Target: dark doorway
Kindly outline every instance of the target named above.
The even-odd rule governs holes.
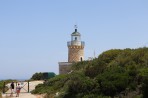
[[[82,57],[81,56],[81,61],[83,61]]]

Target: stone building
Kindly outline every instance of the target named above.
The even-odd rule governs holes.
[[[68,62],[59,62],[59,74],[65,74],[70,72],[71,70],[71,64],[75,62],[83,61],[84,59],[84,48],[85,44],[82,40],[81,42],[81,34],[77,31],[77,27],[75,24],[75,30],[71,35],[71,41],[69,41],[67,42],[68,50]]]

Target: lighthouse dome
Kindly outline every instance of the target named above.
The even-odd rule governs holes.
[[[77,33],[77,29],[74,30],[76,31],[71,34],[73,36],[80,36],[81,35],[78,31]]]

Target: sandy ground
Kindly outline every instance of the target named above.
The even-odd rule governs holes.
[[[28,83],[26,82],[20,82],[21,85],[19,86],[23,87],[21,90],[19,98],[43,98],[43,96],[39,95],[34,95],[30,93],[27,93],[28,89]],[[42,81],[32,81],[30,82],[29,83],[29,91],[30,91],[34,90],[36,85],[41,84],[44,82]],[[16,94],[13,94],[14,97],[10,97],[10,92],[12,91],[9,90],[5,93],[7,94],[2,94],[3,97],[1,98],[16,98]],[[9,84],[6,86],[10,87],[10,84]]]

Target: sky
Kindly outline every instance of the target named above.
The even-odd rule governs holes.
[[[103,52],[112,49],[138,48],[141,47],[148,46],[148,0],[0,0],[0,79],[29,79],[34,73],[39,72],[53,72],[59,75],[59,67],[58,62],[68,62],[68,54],[67,41],[71,41],[71,34],[74,30],[74,25],[78,25],[78,30],[81,34],[81,40],[85,42],[84,57],[86,61],[90,57],[97,56]]]

